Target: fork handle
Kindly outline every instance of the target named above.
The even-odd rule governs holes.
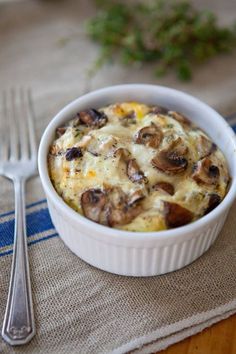
[[[14,238],[13,257],[9,290],[5,315],[3,324],[2,333],[3,338],[11,345],[21,345],[30,341],[35,334],[35,325],[34,320],[32,296],[30,278],[27,245],[26,225],[25,210],[25,180],[21,178],[19,179],[14,179],[15,199],[15,223]]]

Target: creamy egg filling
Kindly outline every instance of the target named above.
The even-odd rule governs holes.
[[[97,110],[88,110],[81,113],[66,125],[58,130],[57,136],[51,146],[48,157],[48,166],[51,179],[56,190],[66,203],[79,212],[94,221],[108,226],[131,231],[157,231],[180,226],[193,221],[204,215],[219,204],[226,194],[229,181],[229,175],[226,161],[222,153],[206,134],[195,126],[180,114],[176,115],[170,111],[135,102],[116,103]]]

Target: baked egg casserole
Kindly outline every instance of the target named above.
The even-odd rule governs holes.
[[[56,191],[70,207],[94,222],[119,229],[140,232],[147,232],[164,230],[181,226],[194,221],[213,210],[222,200],[226,194],[230,178],[226,161],[222,153],[215,143],[200,129],[181,113],[169,110],[160,106],[152,106],[137,102],[123,102],[109,105],[99,109],[88,109],[80,112],[71,120],[63,126],[57,128],[55,139],[50,147],[48,155],[48,166],[50,177]]]

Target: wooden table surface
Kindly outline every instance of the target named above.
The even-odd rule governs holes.
[[[206,329],[200,333],[171,346],[167,349],[158,353],[163,354],[236,354],[236,314],[227,319],[220,322]]]

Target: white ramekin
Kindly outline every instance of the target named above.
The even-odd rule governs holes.
[[[70,103],[57,114],[47,127],[42,137],[39,150],[39,172],[46,195],[51,218],[61,238],[70,249],[83,260],[94,266],[106,271],[122,275],[139,276],[151,276],[171,272],[189,264],[203,254],[216,239],[225,221],[230,207],[236,196],[236,139],[233,131],[223,118],[215,111],[206,104],[187,94],[167,87],[139,84],[130,84],[104,88],[87,94]],[[125,101],[134,100],[150,104],[161,105],[170,109],[180,111],[205,130],[222,151],[227,159],[232,180],[230,188],[226,196],[219,206],[207,215],[196,221],[185,226],[169,230],[157,232],[132,232],[122,231],[97,224],[80,215],[68,206],[57,193],[53,187],[48,174],[47,159],[49,147],[54,138],[56,128],[74,116],[78,111],[88,108],[98,108],[112,103]]]

